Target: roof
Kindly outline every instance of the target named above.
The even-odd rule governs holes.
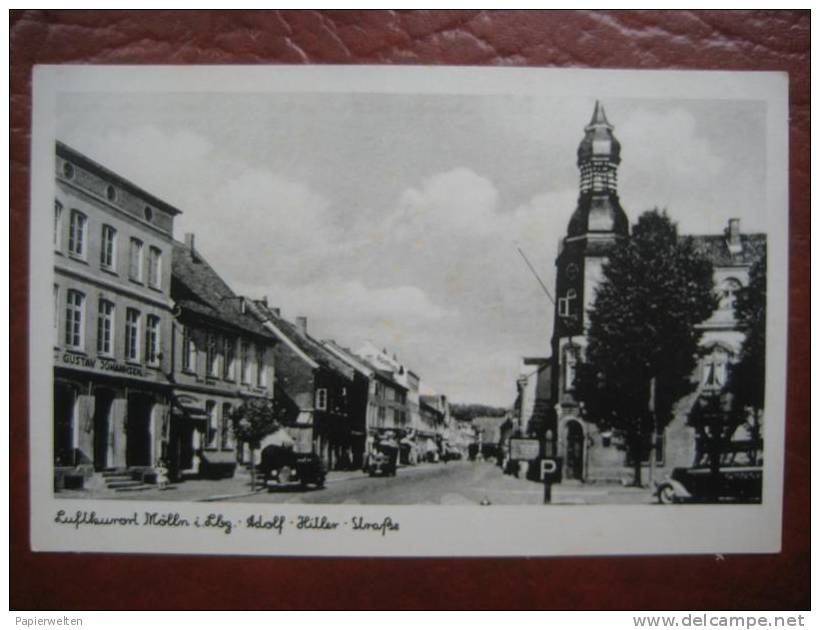
[[[269,321],[296,347],[313,361],[323,367],[338,373],[351,381],[354,377],[354,369],[326,348],[317,340],[302,332],[297,325],[278,315],[263,302],[257,300],[252,303],[254,310],[265,320]]]
[[[210,319],[239,330],[272,339],[276,338],[253,316],[240,310],[240,299],[201,255],[198,251],[194,252],[185,244],[175,241],[173,245],[171,290],[171,298],[184,311]]]
[[[71,161],[79,166],[100,176],[148,202],[152,205],[174,216],[181,214],[181,210],[160,199],[121,176],[60,141],[56,141],[56,154],[60,157]]]
[[[767,239],[765,234],[759,233],[739,234],[742,246],[739,253],[734,254],[729,251],[726,235],[717,234],[707,235],[695,235],[689,236],[692,240],[697,251],[708,258],[714,266],[731,266],[750,265],[760,258],[765,253]],[[688,236],[681,236],[682,240]]]

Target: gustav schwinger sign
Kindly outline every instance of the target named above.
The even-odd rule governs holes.
[[[146,373],[144,369],[139,366],[127,364],[110,359],[98,358],[93,358],[81,355],[70,353],[62,353],[58,355],[59,362],[66,366],[82,368],[97,371],[116,373],[128,376],[145,377]]]

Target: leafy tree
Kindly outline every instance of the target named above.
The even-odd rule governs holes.
[[[235,409],[231,416],[233,432],[237,441],[247,443],[251,453],[251,471],[252,487],[256,487],[255,451],[260,447],[260,443],[263,438],[277,430],[280,426],[274,404],[271,400],[256,398],[246,398],[240,406]]]
[[[586,350],[577,367],[575,384],[576,396],[583,403],[585,416],[603,429],[612,429],[623,437],[627,451],[634,464],[634,484],[641,486],[641,464],[653,429],[662,430],[671,419],[674,402],[693,388],[690,378],[695,365],[700,333],[695,326],[709,317],[717,305],[711,262],[697,252],[691,238],[679,238],[676,226],[665,213],[655,209],[640,216],[630,238],[616,244],[602,268],[603,278],[590,311]]]
[[[767,260],[765,250],[762,255],[752,266],[749,273],[749,285],[740,291],[736,299],[735,310],[739,327],[746,335],[742,344],[738,363],[731,368],[728,389],[733,397],[733,410],[739,424],[745,421],[747,408],[752,410],[751,433],[755,439],[759,438],[760,416],[765,404],[765,356],[766,326],[766,301],[767,291],[766,282]]]
[[[451,403],[451,415],[459,421],[471,421],[476,417],[503,417],[508,412],[505,408],[476,403]]]

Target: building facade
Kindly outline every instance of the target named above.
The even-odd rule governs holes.
[[[255,398],[273,400],[275,374],[274,347],[277,339],[250,311],[244,298],[236,295],[196,249],[193,234],[187,234],[184,243],[174,242],[171,290],[176,316],[173,322],[173,380],[172,405],[166,452],[168,467],[172,478],[178,479],[185,475],[213,477],[232,476],[243,447],[235,442],[232,430],[232,415],[244,401]]]
[[[278,309],[269,307],[264,299],[249,302],[262,325],[276,337],[275,358],[278,375],[275,392],[275,403],[300,450],[317,453],[329,470],[354,468],[357,452],[363,451],[365,436],[364,417],[349,413],[355,380],[355,370],[307,333],[307,318],[299,316],[294,324],[282,317]]]
[[[107,484],[114,471],[124,472],[135,484],[151,473],[162,452],[169,426],[169,376],[171,372],[172,301],[170,297],[173,221],[180,211],[66,145],[57,142],[55,165],[53,324],[54,352],[53,435],[55,490]]]
[[[617,175],[621,148],[602,106],[598,103],[578,149],[577,164],[580,171],[580,188],[577,206],[570,220],[556,260],[555,304],[550,383],[552,410],[545,414],[543,433],[548,449],[563,458],[563,478],[587,481],[624,482],[632,477],[632,463],[619,436],[609,431],[601,431],[592,423],[585,420],[582,409],[574,394],[575,367],[585,351],[589,309],[595,300],[595,291],[602,279],[602,266],[611,250],[619,240],[629,238],[628,218],[618,198]],[[702,359],[692,378],[694,391],[676,404],[673,420],[658,437],[653,449],[648,448],[643,464],[660,476],[677,466],[692,466],[698,442],[695,432],[688,424],[688,417],[698,397],[706,390],[721,388],[725,383],[729,364],[737,360],[744,334],[738,329],[734,311],[734,297],[739,289],[748,284],[749,269],[765,250],[766,237],[762,234],[741,234],[739,220],[731,219],[724,234],[691,236],[697,249],[713,263],[715,284],[720,294],[720,305],[711,318],[702,324]],[[654,453],[654,461],[649,461],[649,452]]]

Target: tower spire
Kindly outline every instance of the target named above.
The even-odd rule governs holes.
[[[617,186],[617,170],[621,160],[620,155],[621,145],[613,133],[614,127],[608,120],[602,103],[596,99],[592,116],[588,125],[584,126],[584,136],[579,145],[577,155],[577,164],[580,171],[580,187],[579,204],[570,221],[568,232],[569,237],[580,236],[589,232],[610,233],[626,235],[628,231],[628,222],[625,214],[618,201]]]

